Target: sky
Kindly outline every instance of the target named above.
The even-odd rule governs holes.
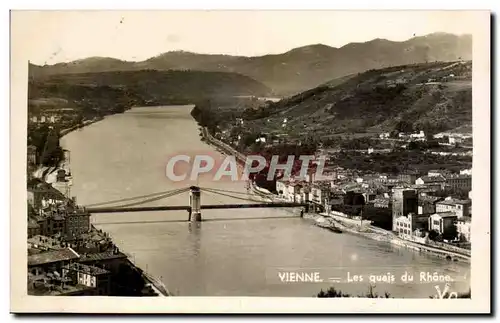
[[[34,11],[12,12],[11,24],[16,36],[30,42],[30,48],[37,48],[29,53],[30,61],[39,65],[52,64],[97,56],[110,57],[131,61],[140,61],[168,51],[182,50],[200,53],[225,54],[251,56],[282,53],[297,47],[320,43],[335,47],[340,47],[351,42],[363,42],[378,38],[382,38],[395,41],[404,41],[414,36],[421,36],[435,32],[445,32],[457,34],[470,34],[476,18],[471,12],[463,11],[327,11],[322,11]]]

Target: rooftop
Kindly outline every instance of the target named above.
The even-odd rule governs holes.
[[[58,285],[46,283],[39,283],[35,284],[28,284],[28,295],[43,296],[55,296],[72,295],[70,294],[96,289],[93,287],[89,287],[81,284],[75,285]]]
[[[445,180],[446,179],[441,176],[427,176],[429,175],[420,177],[421,180],[425,182],[431,182],[429,183],[436,182],[444,182]]]
[[[452,175],[448,175],[447,174],[446,179],[471,179],[472,177],[471,175],[463,174],[450,174]]]
[[[41,253],[28,256],[28,266],[35,266],[52,263],[70,260],[74,260],[80,258],[80,257],[75,251],[70,248],[66,248],[60,250],[43,252]]]
[[[79,263],[74,263],[67,266],[68,269],[85,273],[93,275],[98,275],[107,274],[110,272],[106,270],[98,267],[87,265]]]
[[[433,215],[433,216],[436,215],[440,216],[441,218],[456,217],[458,216],[453,212],[439,212],[434,214]]]
[[[28,220],[28,228],[31,229],[35,229],[40,227],[37,222],[37,219],[33,217],[29,217]]]
[[[80,261],[83,262],[98,261],[105,260],[118,259],[122,259],[127,258],[127,256],[121,252],[115,252],[111,250],[112,251],[107,251],[99,253],[93,253],[82,255]]]
[[[441,204],[453,206],[458,204],[459,205],[467,205],[471,204],[471,201],[469,200],[450,199],[449,199],[447,200],[445,200],[437,202],[437,204]]]
[[[28,239],[28,243],[35,246],[35,249],[37,246],[41,246],[48,247],[54,249],[61,249],[65,248],[61,246],[61,241],[48,237],[40,235],[36,235]]]

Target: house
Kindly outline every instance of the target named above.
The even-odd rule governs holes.
[[[421,130],[420,132],[416,133],[414,133],[410,134],[410,138],[411,138],[418,141],[424,141],[426,138],[424,131]]]
[[[63,249],[47,251],[30,255],[28,257],[28,267],[29,271],[35,274],[41,270],[46,272],[51,271],[60,271],[63,266],[70,264],[77,261],[81,256],[75,251],[71,248],[67,247]]]
[[[366,203],[368,203],[374,201],[376,197],[376,194],[372,191],[366,191],[362,193],[362,194],[364,198]]]
[[[440,197],[431,196],[427,195],[419,195],[418,200],[418,214],[432,214],[437,212],[436,209],[436,203],[444,199]]]
[[[429,228],[428,226],[429,231],[435,231],[439,234],[441,234],[443,238],[448,239],[454,239],[457,234],[457,230],[456,226],[457,218],[456,214],[453,212],[445,212],[443,213],[436,213],[430,216],[428,222]]]
[[[40,225],[39,225],[37,220],[35,219],[37,218],[29,217],[28,220],[28,238],[30,238],[37,235],[40,235],[41,231]]]
[[[321,182],[311,185],[311,187],[309,196],[309,200],[314,203],[323,205],[329,198],[330,192],[330,187],[329,183]]]
[[[468,191],[470,191],[472,187],[472,177],[471,175],[459,174],[453,174],[445,177],[445,182],[446,186],[452,189]]]
[[[57,204],[64,203],[67,199],[61,192],[55,189],[49,184],[40,182],[38,184],[28,187],[27,193],[27,197],[28,203],[37,209],[48,204]]]
[[[458,218],[456,225],[457,230],[458,238],[465,241],[470,242],[471,236],[471,218],[469,217],[463,217],[459,219]]]
[[[436,212],[440,213],[441,212],[452,212],[459,218],[471,216],[470,215],[471,200],[460,200],[451,198],[447,198],[446,200],[440,201],[436,203]]]
[[[81,235],[81,234],[89,232],[90,228],[90,214],[83,208],[79,208],[67,213],[65,217],[65,234],[67,239],[75,238]]]
[[[60,250],[66,248],[66,245],[62,242],[60,240],[45,236],[41,235],[36,235],[31,237],[27,240],[29,249],[35,249],[41,251]]]
[[[418,198],[415,190],[403,188],[395,188],[392,198],[392,209],[393,229],[395,232],[396,228],[396,219],[402,216],[406,216],[410,213],[417,213],[418,210],[417,199]]]
[[[425,185],[428,187],[434,187],[440,189],[444,189],[444,188],[446,181],[444,177],[440,176],[423,176],[419,178],[415,181],[416,186],[417,185]]]
[[[279,196],[284,198],[287,191],[288,181],[282,180],[281,179],[276,181],[276,190]]]
[[[389,209],[387,208],[392,208],[391,199],[389,198],[375,198],[377,199],[373,200],[373,206],[377,208],[384,208]]]
[[[460,171],[460,175],[467,175],[472,176],[472,169],[465,169]]]
[[[414,184],[417,178],[417,173],[413,172],[404,172],[406,173],[399,174],[398,177],[398,181],[405,184]]]
[[[36,146],[32,145],[29,145],[27,148],[27,163],[32,165],[36,164],[37,158],[37,150]]]
[[[379,134],[379,138],[382,139],[388,139],[390,137],[390,133],[386,132],[384,133]]]
[[[432,177],[435,176],[439,176],[443,177],[447,176],[451,174],[448,170],[429,170],[427,175]]]
[[[95,266],[87,265],[79,263],[74,263],[67,265],[62,269],[63,277],[67,277],[70,278],[74,285],[82,285],[93,288],[97,289],[96,295],[109,295],[111,289],[110,278],[110,273],[108,270],[100,268]]]
[[[291,202],[295,202],[297,198],[297,195],[301,193],[301,188],[302,190],[303,184],[300,182],[288,182],[288,183],[285,189],[284,198]]]
[[[449,138],[449,144],[453,144],[451,145],[457,144],[461,144],[463,142],[463,138],[459,137],[451,136]]]
[[[418,215],[414,213],[410,213],[406,216],[400,216],[396,218],[395,223],[395,232],[397,232],[399,236],[405,239],[412,240],[416,240],[412,237],[415,230],[423,231],[428,225],[429,215]]]
[[[342,191],[335,190],[330,192],[329,200],[329,204],[333,206],[334,205],[343,205],[344,203],[344,199],[345,193]]]

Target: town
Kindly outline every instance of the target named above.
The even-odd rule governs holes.
[[[66,296],[87,295],[126,296],[155,296],[168,295],[166,288],[158,281],[133,264],[129,257],[116,246],[107,233],[95,228],[91,223],[89,214],[84,207],[77,204],[75,197],[71,195],[72,178],[69,166],[70,152],[62,149],[59,145],[60,136],[97,120],[76,119],[74,110],[61,109],[50,114],[45,110],[39,113],[33,111],[28,123],[29,131],[27,158],[28,276],[28,295]]]
[[[354,231],[367,230],[363,225],[370,225],[375,231],[379,228],[395,235],[400,239],[416,246],[426,246],[458,253],[470,257],[471,241],[472,191],[471,134],[446,132],[428,136],[422,131],[407,134],[400,132],[395,134],[381,133],[375,140],[392,140],[392,149],[376,150],[370,146],[365,149],[327,149],[318,148],[315,153],[316,160],[327,158],[320,178],[311,170],[304,181],[297,170],[287,181],[282,178],[283,173],[277,175],[274,181],[259,180],[268,176],[269,167],[253,178],[255,187],[272,198],[284,201],[311,204],[313,212],[335,218],[343,224],[354,228]],[[409,152],[417,156],[429,156],[434,163],[422,163],[412,169],[407,168],[399,173],[397,168],[391,172],[377,172],[372,159],[371,166],[364,170],[360,167],[347,168],[338,165],[339,156],[357,156],[358,160],[392,154],[402,154]],[[205,131],[204,134],[212,139],[210,143],[218,142],[218,148],[228,147],[224,152],[231,154],[239,154],[237,144],[224,142],[224,132],[212,136]],[[430,141],[434,142],[433,147],[452,147],[445,153],[430,153],[429,149],[416,151],[409,147],[416,145],[428,145]],[[281,147],[279,142],[270,142],[264,146],[270,151],[280,152]],[[255,140],[260,143],[266,143],[267,134],[260,134]],[[408,161],[395,159],[392,163],[404,163]],[[435,165],[442,166],[437,169],[425,169]],[[467,152],[457,155],[456,150]],[[302,147],[300,141],[296,146]]]

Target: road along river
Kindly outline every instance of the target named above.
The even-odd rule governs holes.
[[[188,219],[185,211],[97,214],[92,216],[92,223],[109,233],[120,248],[132,256],[137,264],[151,274],[160,278],[173,294],[184,296],[314,296],[322,289],[334,286],[346,293],[357,295],[366,292],[370,284],[375,285],[375,292],[382,294],[388,291],[392,297],[427,298],[437,294],[436,285],[442,292],[446,286],[442,280],[447,274],[452,279],[450,291],[468,291],[470,270],[467,264],[452,262],[416,253],[409,250],[345,233],[337,234],[316,226],[309,220],[298,217],[289,210],[277,209],[229,209],[225,210],[204,210],[202,223],[198,225],[178,221]],[[134,108],[123,114],[110,116],[99,122],[64,136],[61,141],[63,146],[71,151],[71,168],[73,176],[72,195],[76,196],[79,204],[85,205],[186,187],[195,182],[173,182],[166,177],[165,168],[169,158],[178,154],[208,154],[224,159],[222,155],[200,140],[198,126],[189,113],[193,106],[168,106],[160,107]],[[211,177],[200,177],[198,186],[238,192],[231,195],[247,199],[245,182],[225,180],[214,182]],[[202,203],[210,204],[227,203],[246,203],[231,197],[202,192]],[[189,195],[186,193],[151,203],[147,206],[170,205],[188,205]],[[402,282],[400,277],[406,273],[413,275],[413,281]],[[313,280],[313,282],[296,282],[300,279]]]

